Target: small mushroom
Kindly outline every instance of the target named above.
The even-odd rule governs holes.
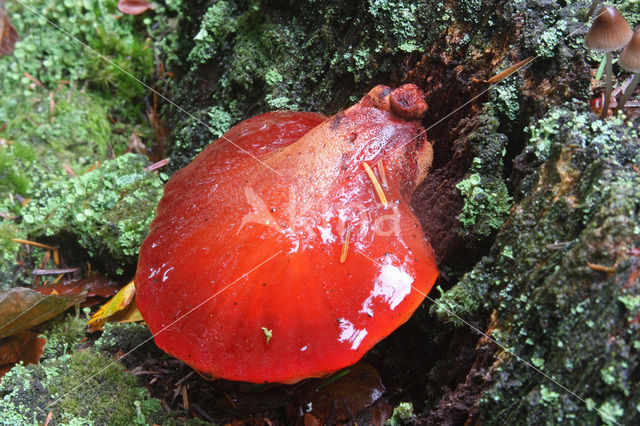
[[[601,116],[604,119],[607,115],[610,101],[612,88],[612,52],[622,48],[628,43],[632,36],[633,32],[625,19],[614,6],[603,6],[598,14],[585,38],[585,44],[589,49],[606,53],[606,63],[605,72],[606,76],[605,91],[605,99]]]
[[[427,109],[421,90],[409,83],[394,90],[385,86],[377,86],[358,103],[330,118],[314,113],[274,111],[244,121],[230,129],[223,138],[211,144],[189,165],[173,175],[167,185],[150,233],[141,248],[136,276],[137,304],[159,347],[208,376],[250,382],[294,383],[305,378],[322,376],[357,362],[369,349],[406,321],[425,298],[438,276],[434,253],[410,207],[411,194],[429,169],[433,151],[417,118]],[[379,191],[384,191],[388,203],[382,203]],[[365,164],[370,165],[371,174],[365,173]]]
[[[618,104],[617,110],[621,110],[629,99],[640,81],[640,25],[634,31],[631,40],[621,53],[618,62],[619,65],[626,70],[634,73],[633,79],[631,80]]]

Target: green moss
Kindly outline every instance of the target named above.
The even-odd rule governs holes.
[[[411,402],[404,402],[399,404],[394,408],[392,416],[385,423],[385,425],[390,426],[399,426],[412,423],[410,422],[415,416],[413,410],[413,406]]]
[[[106,104],[100,97],[86,93],[71,93],[67,90],[63,90],[54,97],[56,102],[53,116],[50,113],[49,99],[39,100],[36,96],[24,97],[20,94],[4,97],[0,110],[0,121],[7,124],[3,137],[14,142],[6,148],[0,148],[0,162],[7,163],[7,168],[3,168],[1,173],[7,177],[9,181],[0,188],[24,195],[28,195],[31,182],[36,183],[48,173],[62,170],[61,164],[65,164],[78,171],[106,157],[109,149],[115,149],[119,152],[125,151],[127,140],[123,137],[113,137],[111,124],[108,120]],[[32,176],[34,167],[39,176]]]
[[[138,249],[147,233],[163,188],[163,183],[157,175],[144,170],[146,159],[140,155],[127,154],[105,162],[95,170],[73,178],[69,178],[48,184],[35,192],[33,200],[23,209],[22,218],[30,235],[44,235],[49,236],[65,233],[73,235],[80,245],[86,249],[91,256],[104,256],[124,262],[130,262],[135,259]]]
[[[12,22],[21,38],[13,54],[0,59],[0,87],[19,87],[26,98],[33,91],[39,91],[39,86],[30,87],[31,82],[23,73],[33,75],[50,90],[54,90],[62,80],[79,82],[87,81],[94,87],[104,91],[105,95],[115,95],[112,104],[116,104],[122,109],[127,109],[129,100],[147,91],[136,82],[85,49],[81,44],[67,38],[56,28],[43,20],[30,10],[13,1],[6,5]],[[143,78],[151,73],[153,62],[153,53],[142,37],[134,30],[136,18],[131,16],[118,17],[116,0],[100,1],[96,0],[48,2],[44,0],[35,0],[27,4],[55,24],[63,28],[73,36],[138,77]]]
[[[47,360],[40,364],[24,366],[18,365],[5,375],[0,385],[0,424],[7,425],[42,424],[50,409],[53,414],[52,421],[56,424],[107,424],[111,425],[130,424],[144,425],[163,421],[165,417],[159,401],[150,397],[145,389],[138,386],[136,377],[124,371],[122,366],[111,359],[90,350],[82,350],[55,359]],[[49,406],[55,400],[55,405]]]
[[[6,289],[22,282],[22,274],[23,270],[22,266],[17,260],[26,256],[24,248],[10,239],[15,238],[25,238],[26,234],[20,228],[17,224],[10,220],[0,220],[0,290]]]
[[[68,314],[66,317],[59,317],[53,320],[47,325],[46,329],[43,333],[47,340],[44,349],[43,356],[43,360],[53,358],[67,354],[74,350],[82,339],[86,336],[86,320],[77,315]]]
[[[102,334],[100,338],[96,340],[95,345],[98,350],[111,352],[119,350],[125,353],[137,348],[149,341],[151,347],[151,339],[152,335],[148,327],[137,323],[120,323],[118,324],[106,323]]]

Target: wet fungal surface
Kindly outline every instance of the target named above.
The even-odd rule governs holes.
[[[438,274],[433,252],[408,204],[415,186],[425,178],[431,163],[432,150],[419,123],[411,120],[426,111],[421,91],[413,84],[394,89],[378,85],[356,105],[329,119],[318,114],[280,111],[263,114],[236,125],[218,142],[203,151],[189,166],[175,174],[167,185],[150,233],[141,250],[136,278],[137,304],[154,335],[157,345],[206,375],[240,381],[294,383],[309,377],[321,377],[356,362],[375,344],[408,319],[432,287]]]

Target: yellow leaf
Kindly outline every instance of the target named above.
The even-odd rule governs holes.
[[[132,322],[140,322],[144,320],[139,310],[138,309],[134,299],[132,303],[126,308],[109,318],[109,322],[121,323]]]
[[[134,282],[132,281],[121,289],[116,295],[101,307],[91,318],[87,323],[89,332],[92,332],[102,330],[104,324],[122,311],[129,308],[136,292]],[[135,309],[137,312],[137,307]]]

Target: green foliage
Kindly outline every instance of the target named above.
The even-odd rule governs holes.
[[[5,375],[0,383],[0,424],[7,425],[43,424],[48,413],[47,404],[57,401],[51,408],[53,415],[52,421],[56,424],[101,424],[110,425],[159,423],[166,418],[158,400],[150,397],[145,389],[138,386],[136,377],[124,371],[124,367],[110,358],[90,350],[81,350],[39,364],[26,366],[18,365]]]
[[[110,146],[118,152],[124,151],[127,142],[125,138],[112,136],[112,127],[107,118],[106,102],[99,97],[86,93],[71,93],[65,89],[55,96],[55,110],[51,117],[48,98],[24,97],[20,94],[9,94],[3,98],[4,103],[0,105],[0,121],[7,124],[2,136],[13,142],[4,147],[0,147],[0,162],[7,166],[1,169],[0,174],[7,179],[0,186],[0,192],[12,192],[26,196],[30,194],[30,186],[63,171],[61,164],[66,164],[78,172],[96,162],[106,157]]]
[[[79,244],[86,249],[91,256],[100,255],[130,263],[136,256],[138,249],[147,233],[163,188],[163,182],[157,175],[143,170],[147,160],[141,156],[133,154],[127,154],[111,160],[106,161],[97,169],[79,176],[49,183],[35,191],[33,200],[23,209],[22,216],[26,228],[31,235],[55,235],[61,233],[69,233],[75,236]]]

